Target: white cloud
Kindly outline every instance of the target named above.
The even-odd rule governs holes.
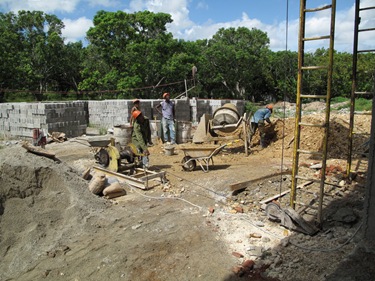
[[[208,4],[203,1],[199,2],[196,6],[197,9],[206,10],[208,10]]]
[[[174,34],[178,33],[182,29],[188,28],[192,26],[193,22],[189,18],[188,0],[172,0],[174,1],[166,0],[148,0],[144,1],[140,0],[132,0],[129,5],[131,10],[128,12],[133,12],[143,10],[148,10],[156,13],[161,12],[170,14],[172,16],[173,22],[168,28]]]
[[[188,40],[209,39],[221,28],[227,28],[232,27],[237,28],[241,26],[251,29],[256,28],[266,32],[270,40],[270,48],[273,50],[283,50],[287,47],[290,50],[296,51],[298,48],[299,19],[293,19],[288,22],[288,42],[286,45],[286,22],[276,22],[272,24],[264,24],[259,19],[253,18],[249,18],[247,14],[243,13],[241,18],[228,22],[215,22],[209,21],[202,25],[198,25],[191,21],[189,17],[189,1],[185,0],[167,1],[169,0],[133,0],[130,4],[131,12],[142,10],[146,9],[153,12],[164,12],[172,15],[173,23],[168,26],[168,30],[177,38]],[[330,10],[317,13],[307,18],[306,23],[306,37],[311,37],[328,35],[330,28]],[[337,44],[341,47],[345,44],[352,43],[348,41],[353,32],[353,28],[348,28],[353,21],[353,10],[349,11],[338,12],[336,19],[336,26],[337,30],[336,35]],[[318,47],[323,47],[328,48],[328,40],[306,42],[306,50],[312,50]],[[203,1],[196,3],[196,8],[207,9],[207,4]]]
[[[89,28],[93,26],[92,20],[82,17],[80,18],[75,20],[67,19],[63,19],[65,26],[64,30],[62,32],[66,43],[71,42],[76,42],[80,40],[86,36],[86,32],[87,32]]]
[[[125,11],[130,13],[132,12],[141,11],[145,9],[146,8],[143,0],[132,0],[129,5],[130,9]]]
[[[190,5],[194,2],[194,9],[208,9],[207,1],[203,0],[195,2],[191,0],[130,0],[126,12],[132,12],[146,10],[171,14],[173,21],[167,28],[177,38],[186,40],[209,39],[221,28],[238,27],[257,28],[268,33],[270,40],[270,49],[275,50],[284,50],[286,46],[286,21],[276,22],[272,24],[265,24],[256,18],[250,18],[245,12],[239,19],[228,22],[214,22],[210,20],[201,25],[195,24],[190,18]],[[0,0],[0,9],[15,12],[22,10],[39,10],[49,13],[55,13],[72,14],[84,5],[96,8],[101,7],[115,7],[124,5],[124,0],[10,0]],[[351,52],[352,48],[354,23],[354,4],[347,10],[338,10],[336,15],[335,46],[336,50]],[[306,20],[306,37],[329,35],[330,17],[330,10],[313,13]],[[63,34],[69,42],[81,40],[93,22],[85,17],[74,19],[67,17],[63,20],[65,27]],[[298,47],[299,18],[289,19],[288,26],[288,42],[287,46],[289,50],[297,51]],[[375,49],[374,32],[360,33],[359,49]],[[375,10],[362,12],[361,28],[375,28]],[[328,40],[306,42],[305,51],[313,50],[319,47],[328,47]],[[361,7],[373,6],[375,0],[361,0]]]
[[[76,8],[80,0],[25,0],[21,1],[9,0],[1,0],[0,7],[5,7],[9,10],[15,12],[22,10],[35,10],[42,11],[48,13],[52,13],[57,11],[66,12],[73,12]]]
[[[118,0],[84,0],[92,7],[100,6],[107,7],[115,7],[120,4],[120,1]]]

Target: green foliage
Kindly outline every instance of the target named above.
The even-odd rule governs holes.
[[[17,15],[12,13],[4,14],[0,14],[0,31],[2,35],[0,38],[0,50],[3,55],[0,65],[0,84],[2,89],[14,89],[18,91],[24,89],[29,93],[13,93],[12,96],[0,94],[0,101],[14,101],[21,100],[25,101],[46,99],[45,92],[53,90],[57,91],[64,90],[77,89],[76,85],[79,81],[79,73],[81,58],[82,44],[71,44],[65,45],[61,33],[61,31],[64,26],[63,22],[55,16],[46,14],[40,11],[19,11]],[[28,97],[31,92],[33,97]]]
[[[297,79],[298,67],[298,53],[289,51],[279,51],[281,52],[270,53],[269,56],[270,58],[269,69],[272,76],[274,88],[275,90],[274,95],[277,100],[296,100]]]
[[[220,97],[248,99],[262,99],[262,96],[266,95],[272,87],[267,68],[269,51],[268,47],[269,41],[267,34],[257,29],[250,30],[244,27],[230,28],[226,29],[222,28],[211,39],[207,41],[207,45],[202,46],[203,58],[203,64],[197,69],[202,69],[200,77],[203,75],[205,82],[204,86],[209,94],[215,88],[215,97]]]
[[[344,97],[340,97],[342,96],[338,97],[331,98],[331,104],[340,103],[344,102],[349,101],[349,99]]]
[[[0,102],[13,101],[92,99],[160,98],[163,92],[168,91],[174,97],[189,89],[189,95],[201,98],[228,98],[248,100],[256,102],[272,99],[294,102],[297,92],[297,79],[298,53],[289,51],[273,52],[269,50],[269,39],[266,33],[258,29],[238,28],[222,28],[210,39],[192,41],[176,40],[167,30],[167,25],[173,21],[170,14],[145,11],[133,13],[99,11],[93,18],[94,25],[87,33],[88,45],[84,47],[81,42],[65,44],[61,33],[64,23],[55,16],[38,11],[20,11],[16,13],[0,14],[0,52],[2,56],[0,62]],[[332,103],[340,102],[340,98],[350,98],[352,79],[352,55],[348,53],[335,53],[332,86]],[[374,91],[375,53],[362,53],[358,55],[357,78],[357,91]],[[304,71],[302,90],[304,94],[319,95],[325,94],[327,86],[327,70],[322,70],[316,71]],[[304,64],[308,66],[326,65],[328,60],[328,50],[321,48],[312,53],[305,54]],[[358,106],[366,109],[370,104],[360,101]],[[193,75],[192,68],[197,67],[197,72]]]
[[[371,111],[372,109],[372,99],[358,98],[360,99],[356,99],[355,104],[355,110],[358,111]]]
[[[259,107],[254,104],[255,103],[250,102],[246,102],[245,105],[245,112],[251,115],[253,115],[258,108]]]

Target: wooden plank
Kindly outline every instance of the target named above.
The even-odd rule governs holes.
[[[141,178],[136,178],[132,176],[128,176],[117,172],[110,171],[106,169],[96,166],[95,165],[92,169],[100,171],[108,175],[114,176],[127,183],[132,186],[145,190],[149,189],[148,181],[153,180],[159,177],[161,182],[162,181],[161,179],[165,177],[165,171],[160,172],[156,172],[148,170],[147,171],[148,175],[144,175],[144,170],[142,169],[137,168],[136,171],[138,172],[142,170],[143,174]]]
[[[37,155],[46,157],[54,160],[58,162],[61,162],[58,158],[57,159],[54,152],[51,152],[39,147],[32,146],[28,143],[23,143],[22,146],[24,148],[29,152],[30,152]]]
[[[270,202],[283,196],[289,193],[290,191],[291,190],[287,190],[271,197],[265,199],[259,202],[262,205],[266,203]]]
[[[100,167],[94,166],[93,169],[96,170],[103,172],[104,174],[114,176],[127,183],[132,186],[142,189],[146,189],[146,188],[143,182],[141,181],[136,180],[136,179],[129,176],[127,176],[123,174],[111,171],[105,169]]]
[[[265,204],[276,199],[281,197],[289,193],[290,191],[291,190],[287,190],[271,197],[265,199],[261,201],[260,202],[261,205]],[[303,187],[313,183],[313,181],[309,181],[297,186],[297,189],[299,189]]]

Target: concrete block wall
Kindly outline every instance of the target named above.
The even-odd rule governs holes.
[[[74,136],[81,135],[85,132],[87,125],[87,106],[86,102],[78,101],[73,101],[71,102],[49,103],[10,103],[0,104],[0,132],[2,135],[25,138],[32,138],[34,128],[42,129],[48,132],[58,131],[66,133],[67,136]]]
[[[7,136],[31,138],[33,133],[34,128],[44,129],[50,133],[55,131],[64,133],[69,137],[76,137],[86,133],[87,126],[92,126],[105,129],[112,128],[117,125],[121,125],[129,123],[131,109],[133,105],[132,100],[105,100],[103,101],[79,101],[59,102],[37,103],[6,103],[0,104],[0,136],[6,135]],[[205,113],[212,115],[216,109],[229,102],[236,105],[240,115],[243,115],[245,101],[235,100],[230,100],[196,99],[181,99],[175,100],[176,106],[176,119],[179,121],[192,121],[194,125],[198,124],[201,116]],[[157,100],[141,100],[141,109],[145,116],[153,120],[161,120],[160,114],[155,110],[155,106],[163,100],[159,99]]]
[[[126,100],[105,100],[103,101],[88,101],[88,110],[89,122],[90,126],[98,127],[103,128],[111,128],[114,126],[129,123],[129,113],[133,102]]]
[[[72,137],[81,135],[85,133],[87,127],[88,119],[88,109],[86,101],[74,101],[70,102],[48,103],[43,104],[45,105],[46,124],[41,124],[40,128],[49,130],[47,132],[64,132],[67,137]]]

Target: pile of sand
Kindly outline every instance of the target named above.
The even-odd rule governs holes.
[[[29,153],[18,145],[14,147],[0,150],[0,248],[0,280],[7,280],[16,276],[21,272],[26,272],[35,267],[35,263],[42,257],[47,258],[48,254],[52,255],[60,251],[68,251],[61,241],[67,241],[79,233],[90,231],[90,224],[84,223],[92,216],[98,216],[107,206],[106,201],[91,194],[87,189],[87,183],[77,174],[64,164],[59,164],[50,159]]]

